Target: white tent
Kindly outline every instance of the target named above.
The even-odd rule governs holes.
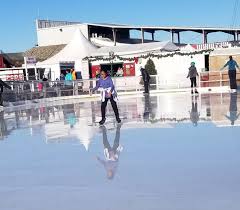
[[[183,52],[187,52],[186,53],[197,51],[196,50],[191,44],[187,44],[187,45],[181,48],[182,53]]]
[[[88,77],[88,69],[84,69],[84,66],[82,62],[82,59],[89,55],[98,49],[98,48],[89,41],[82,33],[79,29],[77,30],[76,30],[75,34],[71,42],[62,49],[59,53],[52,57],[47,60],[38,63],[37,66],[40,67],[47,68],[51,68],[52,71],[56,71],[55,74],[60,74],[59,71],[59,64],[62,63],[74,62],[76,71],[81,71],[83,76],[87,74],[87,79]]]
[[[139,44],[131,44],[119,46],[107,47],[102,47],[97,50],[92,52],[91,55],[94,56],[109,56],[109,52],[113,52],[118,55],[129,55],[145,53],[154,52],[167,51],[172,52],[170,51],[175,51],[179,49],[175,44],[169,41],[164,41],[166,42],[155,42]]]

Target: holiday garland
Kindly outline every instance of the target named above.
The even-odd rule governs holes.
[[[115,55],[107,57],[101,56],[92,56],[86,57],[82,60],[87,60],[91,62],[100,61],[109,61],[109,62],[115,59],[117,59],[121,61],[135,61],[139,59],[157,58],[158,59],[170,57],[174,57],[175,55],[184,56],[191,56],[200,54],[209,53],[213,51],[213,49],[209,49],[207,50],[203,50],[191,52],[183,52],[177,51],[172,53],[162,54],[158,54],[150,53],[143,55],[141,55],[137,57],[124,57],[117,55],[113,54]]]

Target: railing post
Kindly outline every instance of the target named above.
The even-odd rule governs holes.
[[[222,87],[222,72],[220,70],[220,87]]]
[[[156,90],[159,90],[159,75],[154,76],[156,77]]]

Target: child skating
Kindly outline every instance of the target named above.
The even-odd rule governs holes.
[[[197,78],[199,75],[198,73],[194,62],[192,62],[190,68],[189,67],[189,72],[187,78],[190,78],[191,84],[191,94],[194,94],[194,91],[196,95],[197,93],[198,95],[197,86]],[[195,91],[194,90],[195,88]]]
[[[110,100],[113,110],[115,114],[116,119],[118,123],[121,123],[121,120],[119,116],[119,113],[116,101],[117,101],[117,95],[113,82],[111,78],[107,73],[107,71],[103,70],[101,70],[100,74],[100,78],[98,82],[97,83],[95,88],[93,88],[91,92],[100,91],[101,93],[101,110],[102,120],[98,123],[103,126],[106,121],[106,109],[108,101]]]

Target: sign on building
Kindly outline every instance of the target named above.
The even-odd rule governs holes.
[[[28,65],[35,65],[37,62],[35,57],[25,57],[25,64]]]

